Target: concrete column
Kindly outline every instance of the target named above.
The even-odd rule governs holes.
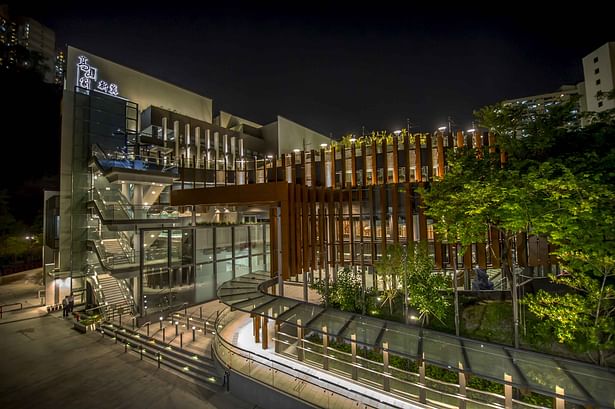
[[[129,183],[125,182],[121,184],[121,192],[124,197],[130,201]]]
[[[190,124],[185,124],[185,135],[184,144],[186,148],[186,163],[189,164],[191,163],[192,155],[191,146],[190,148],[191,139],[190,128]]]
[[[279,338],[280,328],[280,321],[276,319],[274,326],[274,335],[273,333],[274,338],[273,343],[274,341],[274,351],[277,353],[281,352],[280,351],[280,342]]]
[[[162,120],[162,138],[166,146],[166,143],[168,135],[168,119],[165,117],[163,117]]]
[[[324,371],[329,369],[328,354],[328,337],[327,326],[323,326],[322,328],[323,336],[322,342],[323,348],[323,367]]]
[[[230,154],[231,162],[228,167],[234,170],[235,170],[236,153],[236,137],[232,136],[230,140]]]
[[[389,357],[388,344],[389,343],[385,342],[382,344],[383,352],[383,389],[386,391],[390,391],[389,368]]]
[[[504,375],[504,382],[505,380],[504,389],[504,397],[505,395],[504,407],[507,409],[512,409],[513,405],[512,401],[513,399],[513,394],[511,382],[512,382],[512,376],[506,373]]]
[[[560,385],[556,385],[555,391],[556,393],[556,397],[554,403],[554,409],[565,409],[565,398],[564,400],[565,393],[564,388],[559,386]]]
[[[304,340],[303,342],[304,334],[304,330],[302,326],[302,322],[299,318],[297,321],[297,358],[300,362],[304,360]]]
[[[205,166],[206,170],[211,168],[210,162],[212,158],[211,159],[211,154],[210,154],[212,146],[211,139],[211,132],[208,128],[205,135],[206,139],[205,145],[206,153],[206,162]]]
[[[197,169],[200,165],[201,158],[200,160],[201,153],[200,148],[200,127],[196,127],[195,130],[195,134],[196,154],[196,165]]]
[[[420,388],[421,388],[419,392],[419,401],[422,403],[426,403],[426,393],[425,386],[426,388],[425,376],[425,372],[426,368],[425,367],[424,352],[419,362],[419,380]]]
[[[179,121],[174,121],[174,125],[173,123],[174,128],[175,148],[175,160],[178,164],[180,160],[180,145],[179,141],[180,137],[180,128]]]
[[[214,132],[213,143],[214,154],[212,160],[214,160],[215,162],[214,170],[219,168],[218,164],[219,152],[219,134],[218,132]]]
[[[357,361],[357,351],[356,334],[351,334],[351,351],[352,373],[352,378],[353,380],[357,380],[358,378]],[[388,356],[387,359],[388,361]]]
[[[459,371],[458,375],[459,383],[459,393],[460,397],[458,403],[458,407],[461,409],[466,409],[466,399],[467,394],[466,387],[467,380],[463,365],[460,361],[458,365]]]
[[[133,199],[132,203],[136,205],[142,205],[143,203],[143,186],[139,184],[134,184],[133,195]]]
[[[239,154],[240,158],[243,158],[244,156],[244,142],[243,138],[239,138]]]

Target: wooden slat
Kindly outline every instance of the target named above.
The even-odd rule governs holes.
[[[437,132],[437,146],[438,168],[438,175],[439,179],[444,177],[445,168],[444,145],[444,141],[443,136],[441,132]]]
[[[386,254],[386,247],[387,241],[386,236],[387,228],[386,230],[387,218],[387,199],[386,190],[385,186],[380,186],[379,190],[380,200],[380,210],[381,232],[381,248],[382,254]]]
[[[363,187],[367,186],[367,161],[366,144],[364,141],[361,145],[362,166],[361,186]]]
[[[457,147],[460,148],[464,147],[464,139],[463,132],[460,130],[458,130],[457,133]]]
[[[403,147],[403,151],[405,166],[405,183],[409,183],[411,179],[410,173],[411,169],[410,166],[409,153],[410,149],[409,144],[410,146],[410,140],[409,129],[404,136]]]
[[[419,183],[423,181],[422,174],[422,170],[421,139],[420,134],[416,134],[415,137],[415,180]]]
[[[393,138],[393,151],[392,155],[393,165],[393,183],[399,183],[399,169],[398,148],[398,139],[399,139],[397,135],[396,134]]]
[[[346,149],[343,145],[340,149],[341,157],[341,187],[343,190],[346,186]]]
[[[336,150],[335,147],[331,146],[330,153],[330,161],[331,159],[330,169],[331,187],[335,188],[336,186],[336,165],[335,154]]]
[[[377,148],[377,142],[374,140],[372,143],[371,165],[372,171],[372,181],[371,185],[376,185],[378,184],[377,169],[377,159],[378,155]]]
[[[382,149],[382,155],[383,161],[382,159],[383,180],[383,184],[387,185],[388,183],[388,150],[387,139],[386,136],[383,140],[381,145]]]
[[[405,186],[406,190],[405,197],[405,203],[406,229],[407,241],[409,242],[414,241],[414,236],[413,221],[414,223],[413,214],[413,195],[412,188],[410,183],[406,183]]]
[[[426,165],[428,168],[428,181],[434,180],[433,179],[433,158],[432,139],[431,134],[427,133],[425,136],[426,142],[426,151],[427,155],[426,160]]]
[[[478,264],[482,269],[486,269],[487,268],[486,257],[486,245],[483,241],[482,243],[478,243],[476,244],[477,254],[477,260]]]
[[[501,257],[500,244],[499,231],[491,226],[490,228],[490,254],[492,265],[492,267],[497,268],[501,267]]]
[[[394,244],[399,244],[399,240],[398,209],[399,205],[398,192],[398,184],[396,183],[391,185],[392,193],[392,231],[391,233]]]
[[[421,242],[426,242],[428,238],[427,237],[427,218],[424,211],[424,204],[422,198],[420,200],[420,205],[418,210],[419,222],[419,237]],[[424,188],[424,183],[421,183],[420,186]]]
[[[356,146],[354,141],[351,146],[351,186],[356,188],[357,184],[357,180],[356,175],[357,171],[356,164]]]

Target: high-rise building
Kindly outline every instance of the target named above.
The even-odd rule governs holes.
[[[606,110],[615,108],[615,99],[598,98],[599,92],[609,92],[615,89],[615,42],[608,42],[590,53],[582,59],[586,92],[587,104],[587,110],[593,112],[601,112]]]
[[[5,69],[9,69],[15,65],[25,69],[30,64],[36,63],[30,58],[24,58],[18,50],[19,47],[31,52],[36,53],[41,58],[40,63],[44,81],[48,83],[52,83],[56,82],[56,63],[55,32],[37,21],[29,17],[17,16],[10,16],[8,6],[2,5],[0,8],[0,43],[2,46],[2,52],[0,56],[0,60],[1,66]]]
[[[584,75],[584,81],[574,85],[563,85],[556,91],[548,93],[517,98],[503,101],[504,105],[519,104],[529,107],[529,111],[545,112],[551,106],[556,105],[571,98],[579,98],[573,113],[594,112],[600,112],[615,108],[615,100],[601,97],[600,93],[611,92],[615,87],[615,42],[608,42],[592,52],[582,59],[582,63]]]

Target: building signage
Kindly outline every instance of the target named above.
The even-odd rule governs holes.
[[[119,93],[117,84],[111,83],[98,79],[98,69],[90,65],[87,57],[79,55],[77,65],[77,86],[89,90],[95,90],[113,96],[118,96]]]

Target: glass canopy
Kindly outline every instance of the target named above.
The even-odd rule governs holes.
[[[517,349],[503,345],[478,341],[417,327],[323,307],[317,305],[288,298],[269,295],[263,292],[262,285],[272,279],[266,274],[252,273],[224,283],[217,291],[221,301],[235,309],[277,320],[295,326],[300,325],[306,329],[306,335],[311,331],[350,341],[353,334],[357,343],[368,347],[382,348],[385,342],[390,353],[414,359],[423,358],[427,363],[458,371],[461,364],[465,372],[504,384],[504,375],[511,375],[513,386],[530,389],[546,395],[555,396],[556,386],[564,389],[566,401],[612,408],[615,401],[615,373],[607,368],[545,354]]]

